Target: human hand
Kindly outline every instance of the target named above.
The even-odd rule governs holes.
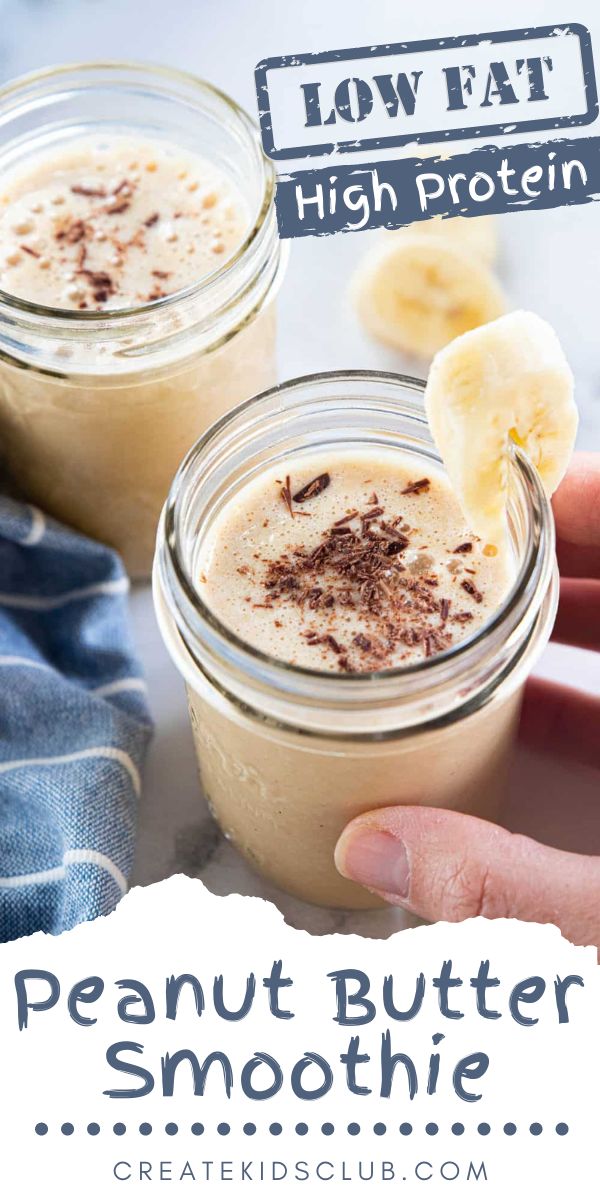
[[[427,807],[395,806],[363,814],[346,827],[336,847],[336,864],[341,874],[430,921],[459,921],[479,914],[489,918],[508,917],[557,925],[572,943],[600,945],[600,858],[553,849],[473,816]],[[557,529],[557,552],[561,575],[560,602],[552,639],[600,652],[600,455],[579,454],[552,501]],[[533,678],[526,687],[520,730],[524,744],[573,762],[585,763],[597,771],[600,786],[600,699],[574,689]]]

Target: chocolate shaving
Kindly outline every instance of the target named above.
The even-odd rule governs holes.
[[[113,281],[111,277],[107,272],[101,271],[94,271],[84,267],[80,267],[77,274],[85,277],[93,291],[93,296],[97,303],[105,303],[114,293],[115,289]]]
[[[467,541],[457,546],[451,553],[458,554],[463,554],[471,552],[473,548],[473,544],[471,541]]]
[[[107,194],[105,187],[88,187],[84,185],[74,185],[69,189],[72,193],[88,197],[92,197],[105,198]]]
[[[167,271],[155,269],[151,272],[154,277],[161,279],[166,279],[170,277],[171,273]]]
[[[132,246],[144,249],[145,247],[144,234],[143,229],[138,229],[126,243],[120,243],[116,241],[117,248],[123,251]]]
[[[86,227],[84,221],[80,219],[69,223],[67,226],[62,226],[55,234],[56,240],[61,241],[65,241],[71,244],[75,244],[83,239],[86,235]]]
[[[119,214],[126,211],[131,205],[131,201],[127,198],[122,200],[118,200],[114,203],[106,206],[105,211],[108,214]]]
[[[393,539],[403,535],[398,535],[397,520],[392,523],[381,521],[379,523],[379,530],[388,536]]]
[[[401,491],[401,495],[414,494],[429,490],[430,485],[430,481],[427,477],[410,483]]]
[[[358,634],[353,637],[353,644],[368,653],[372,648],[372,642],[370,638],[361,633]]]
[[[39,259],[41,256],[39,252],[35,250],[31,247],[25,244],[20,244],[20,249],[32,257]]]
[[[358,510],[353,510],[344,517],[341,518],[333,524],[332,529],[334,529],[340,526],[345,526],[346,524],[354,519],[359,515]]]
[[[287,474],[285,484],[281,489],[281,496],[285,503],[292,519],[294,518],[294,512],[292,504],[291,485],[290,476]]]
[[[301,503],[319,494],[330,485],[331,479],[329,472],[324,472],[312,480],[292,496],[295,503]]]
[[[470,580],[461,580],[461,586],[468,594],[472,596],[476,603],[481,603],[483,599],[483,595]]]
[[[145,227],[149,228],[155,225],[159,220],[159,213],[155,212],[144,221],[143,223]]]
[[[94,271],[87,268],[80,268],[77,273],[86,277],[89,281],[91,286],[98,288],[107,288],[113,291],[114,287],[111,276],[107,272],[101,271]]]
[[[384,551],[387,556],[392,556],[396,555],[405,549],[409,542],[407,538],[402,535],[396,540],[388,543]]]
[[[447,620],[449,615],[450,607],[450,600],[446,598],[442,598],[440,602],[440,613],[441,623],[444,624]]]
[[[312,629],[304,634],[307,640],[310,645],[327,645],[336,654],[344,653],[345,647],[339,644],[333,635],[329,634],[320,634]]]

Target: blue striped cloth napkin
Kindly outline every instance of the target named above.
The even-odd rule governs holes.
[[[145,687],[130,641],[127,619],[128,581],[118,556],[111,550],[59,525],[31,506],[0,497],[0,941],[7,941],[40,930],[55,934],[110,911],[125,892],[133,858],[136,799],[140,792],[140,770],[151,731]]]

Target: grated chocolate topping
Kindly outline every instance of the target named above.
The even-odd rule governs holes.
[[[340,672],[364,672],[385,669],[419,646],[427,659],[449,648],[462,633],[461,626],[473,618],[472,612],[451,612],[451,601],[441,594],[439,576],[405,561],[411,538],[398,529],[404,517],[388,513],[373,492],[363,513],[355,508],[331,524],[314,547],[290,544],[276,560],[264,559],[260,582],[263,595],[254,607],[275,610],[292,604],[306,614],[307,627],[302,633],[309,645],[322,647],[325,654],[335,656]],[[330,485],[331,476],[327,471],[293,494],[289,474],[279,491],[291,517],[301,514],[293,506],[310,500]],[[347,645],[339,639],[340,621],[344,613],[353,613],[353,628],[349,632]],[[484,596],[466,579],[461,585],[477,604]],[[418,480],[401,494],[419,492],[429,487],[429,480]],[[313,623],[316,612],[320,613],[318,627]]]

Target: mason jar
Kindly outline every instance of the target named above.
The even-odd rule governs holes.
[[[348,821],[369,809],[396,804],[440,806],[492,818],[497,814],[516,731],[524,681],[549,637],[558,600],[552,512],[537,474],[520,449],[512,448],[508,517],[515,583],[497,611],[472,635],[438,655],[410,665],[366,674],[337,674],[297,667],[270,657],[232,633],[200,599],[196,586],[206,540],[223,506],[266,467],[324,450],[333,465],[338,452],[399,450],[413,462],[415,479],[442,467],[424,415],[422,381],[389,374],[354,371],[301,378],[254,398],[220,421],[197,442],[179,469],[160,521],[154,571],[155,610],[165,643],[186,685],[202,785],[217,822],[259,873],[280,887],[310,903],[345,908],[370,908],[380,903],[364,889],[341,878],[334,865],[334,845]]]
[[[0,89],[0,172],[22,168],[37,152],[52,153],[83,134],[132,134],[170,142],[210,161],[237,185],[248,207],[249,223],[244,241],[229,259],[189,287],[132,308],[86,311],[52,308],[0,291],[0,453],[10,481],[21,494],[61,520],[118,549],[134,578],[150,574],[158,517],[174,473],[185,452],[214,421],[242,399],[272,385],[276,380],[274,299],[285,263],[285,244],[279,241],[274,208],[274,169],[262,153],[255,124],[229,97],[193,75],[165,68],[123,64],[94,64],[39,71]]]

